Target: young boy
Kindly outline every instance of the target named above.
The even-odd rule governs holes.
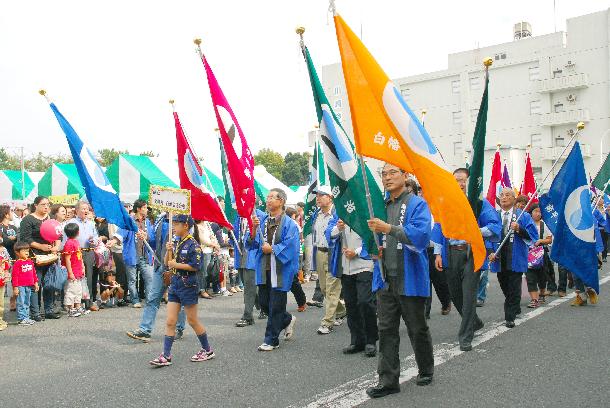
[[[75,223],[69,223],[63,228],[67,238],[62,254],[62,262],[67,270],[68,277],[64,291],[64,304],[69,310],[68,317],[77,317],[81,315],[81,300],[83,294],[81,280],[84,275],[84,264],[82,258],[82,253],[77,238],[79,234],[79,226]]]
[[[102,307],[116,307],[117,302],[121,301],[124,297],[124,291],[116,280],[115,272],[111,270],[103,272],[100,278],[100,294],[102,301]],[[115,301],[111,302],[112,298]]]
[[[10,279],[10,275],[9,270],[10,268],[8,251],[6,249],[3,244],[2,238],[0,238],[0,331],[6,329],[7,325],[6,321],[3,320],[4,308],[5,285]]]
[[[17,242],[14,246],[15,255],[17,259],[13,264],[12,277],[13,295],[17,297],[17,316],[19,325],[26,326],[34,324],[34,320],[29,318],[30,303],[31,291],[38,292],[39,288],[38,280],[34,263],[29,257],[30,248],[29,244],[22,242]]]

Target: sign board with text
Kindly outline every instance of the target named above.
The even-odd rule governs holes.
[[[64,205],[73,206],[77,204],[80,198],[78,194],[69,194],[67,195],[59,195],[49,196],[48,199],[52,204],[59,204]]]
[[[189,190],[155,185],[151,185],[149,192],[149,204],[151,207],[159,210],[176,214],[190,214],[191,210],[191,193]]]

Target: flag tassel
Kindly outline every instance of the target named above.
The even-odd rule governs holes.
[[[579,122],[577,125],[577,130],[568,142],[545,176],[542,181],[537,187],[536,192],[532,195],[527,203],[524,208],[528,208],[528,207],[541,191],[542,187],[552,172],[574,140],[575,140],[579,133],[585,126],[583,122]],[[494,253],[494,256],[497,257],[501,249],[508,239],[513,233],[508,233],[502,241],[497,249]],[[523,210],[520,215],[516,218],[515,223],[520,219],[524,212]]]

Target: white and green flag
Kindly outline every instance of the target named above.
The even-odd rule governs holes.
[[[337,118],[324,92],[313,63],[306,47],[303,45],[303,52],[307,65],[320,128],[319,143],[332,193],[338,217],[342,220],[364,240],[370,253],[377,253],[377,247],[374,237],[367,224],[367,220],[372,217],[385,218],[385,207],[382,194],[369,169],[365,166],[374,215],[370,215],[367,203],[362,168],[359,164],[355,154],[353,145]]]

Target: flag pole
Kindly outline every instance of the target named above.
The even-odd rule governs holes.
[[[577,130],[568,142],[541,182],[539,186],[537,186],[535,193],[531,196],[524,208],[528,208],[530,204],[531,204],[535,197],[537,197],[542,188],[542,187],[557,165],[568,148],[576,138],[581,130],[584,129],[585,125],[584,122],[579,122],[577,125]],[[494,253],[494,257],[497,257],[501,249],[513,232],[511,232],[507,234],[500,244],[496,251]],[[520,215],[516,218],[515,223],[519,220],[525,211],[522,211]]]
[[[610,182],[610,179],[605,183],[603,191],[598,195],[594,206],[593,208],[593,212],[597,207],[598,205],[600,200],[604,198],[603,197],[605,194],[606,189],[608,186]]]

